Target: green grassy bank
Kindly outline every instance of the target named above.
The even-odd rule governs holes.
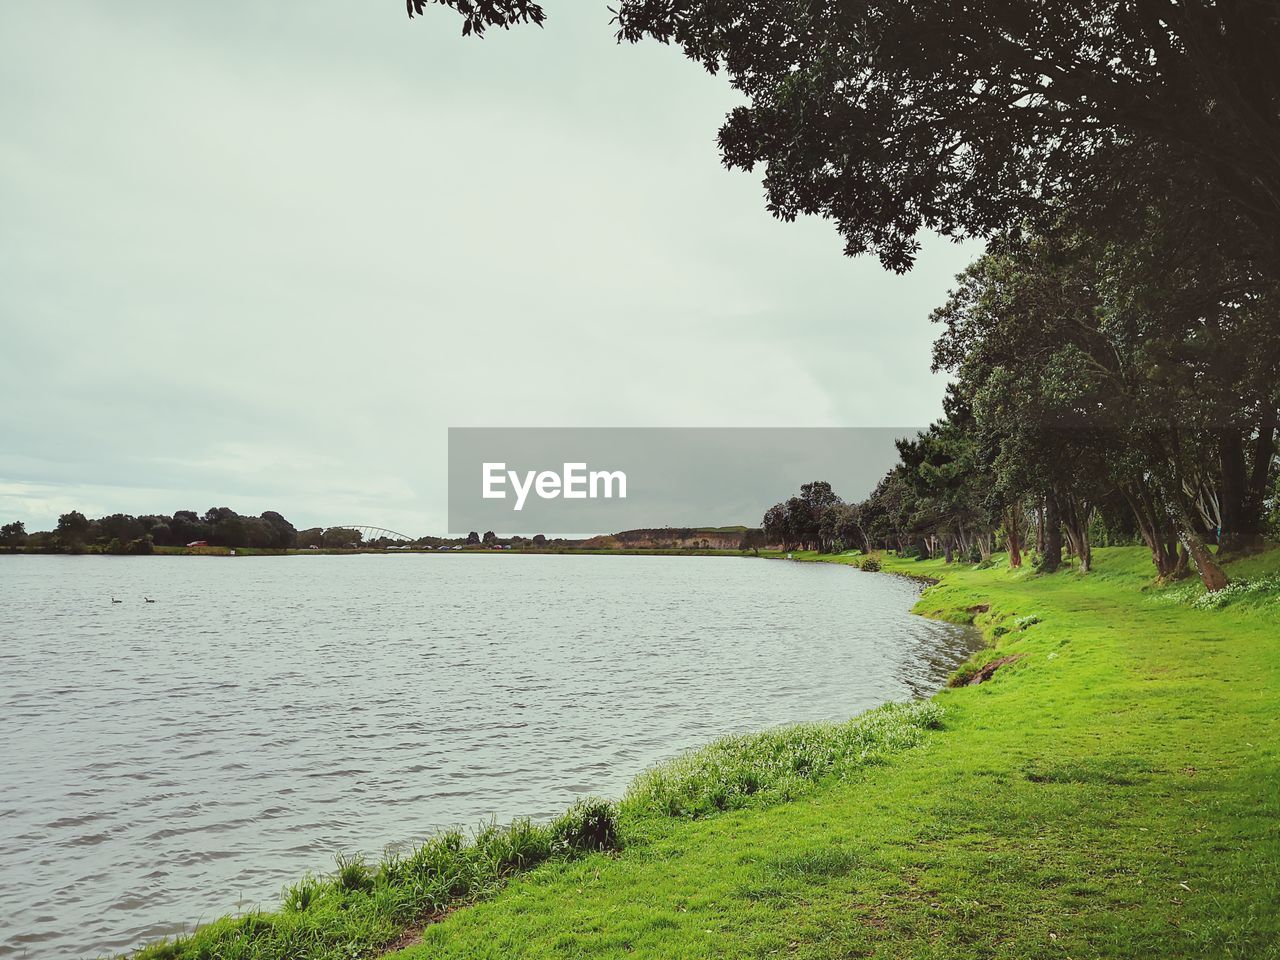
[[[496,833],[421,855],[419,864],[352,869],[278,913],[224,923],[181,943],[153,950],[151,957],[328,957],[370,955],[395,947],[399,959],[538,957],[1055,957],[1280,957],[1280,550],[1229,566],[1232,576],[1254,583],[1224,600],[1205,601],[1185,585],[1153,590],[1150,562],[1139,549],[1098,549],[1094,573],[1052,575],[884,559],[885,570],[942,579],[921,597],[919,613],[977,623],[993,642],[978,661],[1017,656],[986,683],[944,691],[929,703],[877,711],[846,724],[794,728],[722,742],[640,778],[620,804],[580,810],[557,826]]]

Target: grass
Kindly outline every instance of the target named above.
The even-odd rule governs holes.
[[[1098,549],[1094,573],[1050,576],[881,558],[885,570],[943,579],[921,597],[919,612],[952,620],[976,620],[989,638],[1001,624],[1009,628],[982,657],[1023,655],[982,685],[945,691],[933,700],[944,711],[942,729],[925,733],[919,746],[841,777],[822,780],[789,802],[747,807],[696,819],[671,819],[616,854],[541,868],[516,879],[495,897],[434,924],[398,960],[535,957],[906,958],[1280,957],[1280,777],[1280,628],[1265,607],[1233,605],[1216,611],[1152,601],[1150,562],[1139,549]],[[1254,578],[1280,568],[1279,552],[1228,569]]]
[[[305,910],[329,953],[281,936],[275,953],[238,953],[215,938],[149,957],[360,957],[373,941],[399,946],[402,929],[430,918],[396,960],[451,958],[1015,958],[1280,957],[1280,616],[1265,587],[1247,591],[1220,609],[1201,609],[1171,588],[1153,589],[1149,559],[1137,548],[1097,549],[1094,573],[1039,576],[998,563],[987,569],[879,557],[884,570],[939,580],[917,604],[923,615],[978,624],[991,642],[974,664],[1015,655],[988,683],[944,691],[928,703],[880,709],[846,724],[795,727],[717,742],[640,777],[616,807],[599,805],[586,838],[555,852],[534,824],[511,831],[434,848],[435,866],[342,868],[338,879],[321,879]],[[377,935],[344,946],[324,932],[340,921],[357,933],[380,897],[395,905]],[[1228,566],[1233,577],[1264,582],[1280,571],[1280,550]],[[253,920],[287,929],[294,914],[288,909]],[[796,555],[797,559],[853,564],[861,558]],[[430,889],[420,900],[401,892],[411,880]]]
[[[637,776],[623,800],[620,811],[625,827],[654,818],[668,819],[697,818],[724,811],[793,800],[805,794],[815,783],[833,779],[845,780],[868,766],[922,743],[925,731],[941,725],[942,710],[931,702],[889,704],[841,724],[800,724],[754,734],[725,737]]]
[[[301,957],[329,960],[374,955],[451,910],[497,891],[512,875],[549,862],[563,863],[590,853],[613,853],[677,819],[695,819],[727,810],[794,800],[823,780],[844,777],[922,742],[925,730],[939,726],[942,710],[930,703],[889,704],[840,724],[807,724],[725,738],[660,765],[635,780],[619,807],[608,801],[588,798],[545,827],[522,819],[508,827],[485,826],[470,839],[455,831],[442,834],[406,856],[395,855],[372,867],[359,857],[339,856],[333,875],[306,878],[283,892],[280,910],[224,918],[185,937],[150,946],[136,955],[141,960],[278,960]]]
[[[573,858],[618,847],[614,807],[605,801],[585,800],[548,825],[538,825],[524,819],[506,827],[485,826],[469,838],[458,831],[444,832],[406,855],[393,855],[374,866],[357,857],[338,857],[336,872],[326,877],[308,876],[284,891],[279,910],[223,918],[187,936],[149,946],[134,955],[141,960],[281,960],[288,957],[333,960],[376,955],[404,936],[406,930],[499,888],[511,875],[539,864]]]

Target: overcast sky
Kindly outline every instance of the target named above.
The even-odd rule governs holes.
[[[943,380],[929,373],[930,312],[976,249],[935,241],[905,279],[884,273],[874,259],[847,260],[832,226],[819,220],[783,225],[766,214],[758,176],[724,171],[713,138],[734,94],[671,47],[614,45],[605,2],[548,2],[548,25],[463,40],[458,17],[441,9],[409,22],[399,0],[314,0],[299,4],[58,1],[0,8],[0,343],[0,518],[47,529],[63,511],[147,513],[225,505],[247,514],[278,509],[299,527],[354,522],[419,533],[444,531],[447,426],[847,426],[922,424],[939,415]]]

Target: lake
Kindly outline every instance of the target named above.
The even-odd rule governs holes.
[[[909,615],[918,587],[908,580],[835,566],[738,558],[412,554],[273,557],[0,556],[0,957],[69,958],[121,952],[253,903],[274,906],[280,888],[306,871],[329,870],[335,855],[413,843],[447,826],[556,814],[585,793],[616,797],[643,767],[718,736],[799,721],[846,718],[879,703],[928,695],[976,648],[973,631]]]

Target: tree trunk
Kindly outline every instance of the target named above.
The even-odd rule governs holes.
[[[1020,568],[1022,561],[1019,522],[1019,509],[1016,503],[1008,509],[1006,516],[1006,525],[1009,560],[1010,567],[1014,569]]]
[[[1041,551],[1040,571],[1047,573],[1057,572],[1062,563],[1062,539],[1060,513],[1056,495],[1051,492],[1045,499],[1042,525],[1043,545]]]
[[[1218,453],[1221,483],[1220,488],[1220,525],[1217,538],[1221,553],[1243,550],[1247,534],[1245,530],[1246,470],[1246,461],[1243,437],[1240,430],[1227,428],[1218,432]]]
[[[1207,591],[1216,592],[1226,587],[1229,579],[1215,561],[1207,546],[1197,532],[1189,511],[1181,500],[1177,500],[1175,504],[1179,528],[1179,537],[1194,561],[1202,581]]]
[[[1088,533],[1089,519],[1093,508],[1086,503],[1082,503],[1070,495],[1063,495],[1057,498],[1061,508],[1062,519],[1071,553],[1079,559],[1081,573],[1088,573],[1091,568],[1091,550]]]
[[[1272,405],[1263,413],[1254,445],[1251,469],[1243,477],[1243,487],[1237,529],[1223,542],[1223,550],[1245,552],[1260,549],[1263,544],[1263,520],[1272,463],[1275,456],[1275,439],[1278,411]]]
[[[1168,520],[1167,513],[1154,499],[1150,487],[1142,477],[1138,477],[1129,485],[1122,486],[1121,491],[1135,518],[1141,537],[1150,550],[1159,580],[1166,581],[1176,579],[1186,573],[1186,555],[1180,552],[1178,539]]]
[[[1175,551],[1176,560],[1173,574],[1170,579],[1181,579],[1189,575],[1189,555],[1181,542],[1177,542]]]

